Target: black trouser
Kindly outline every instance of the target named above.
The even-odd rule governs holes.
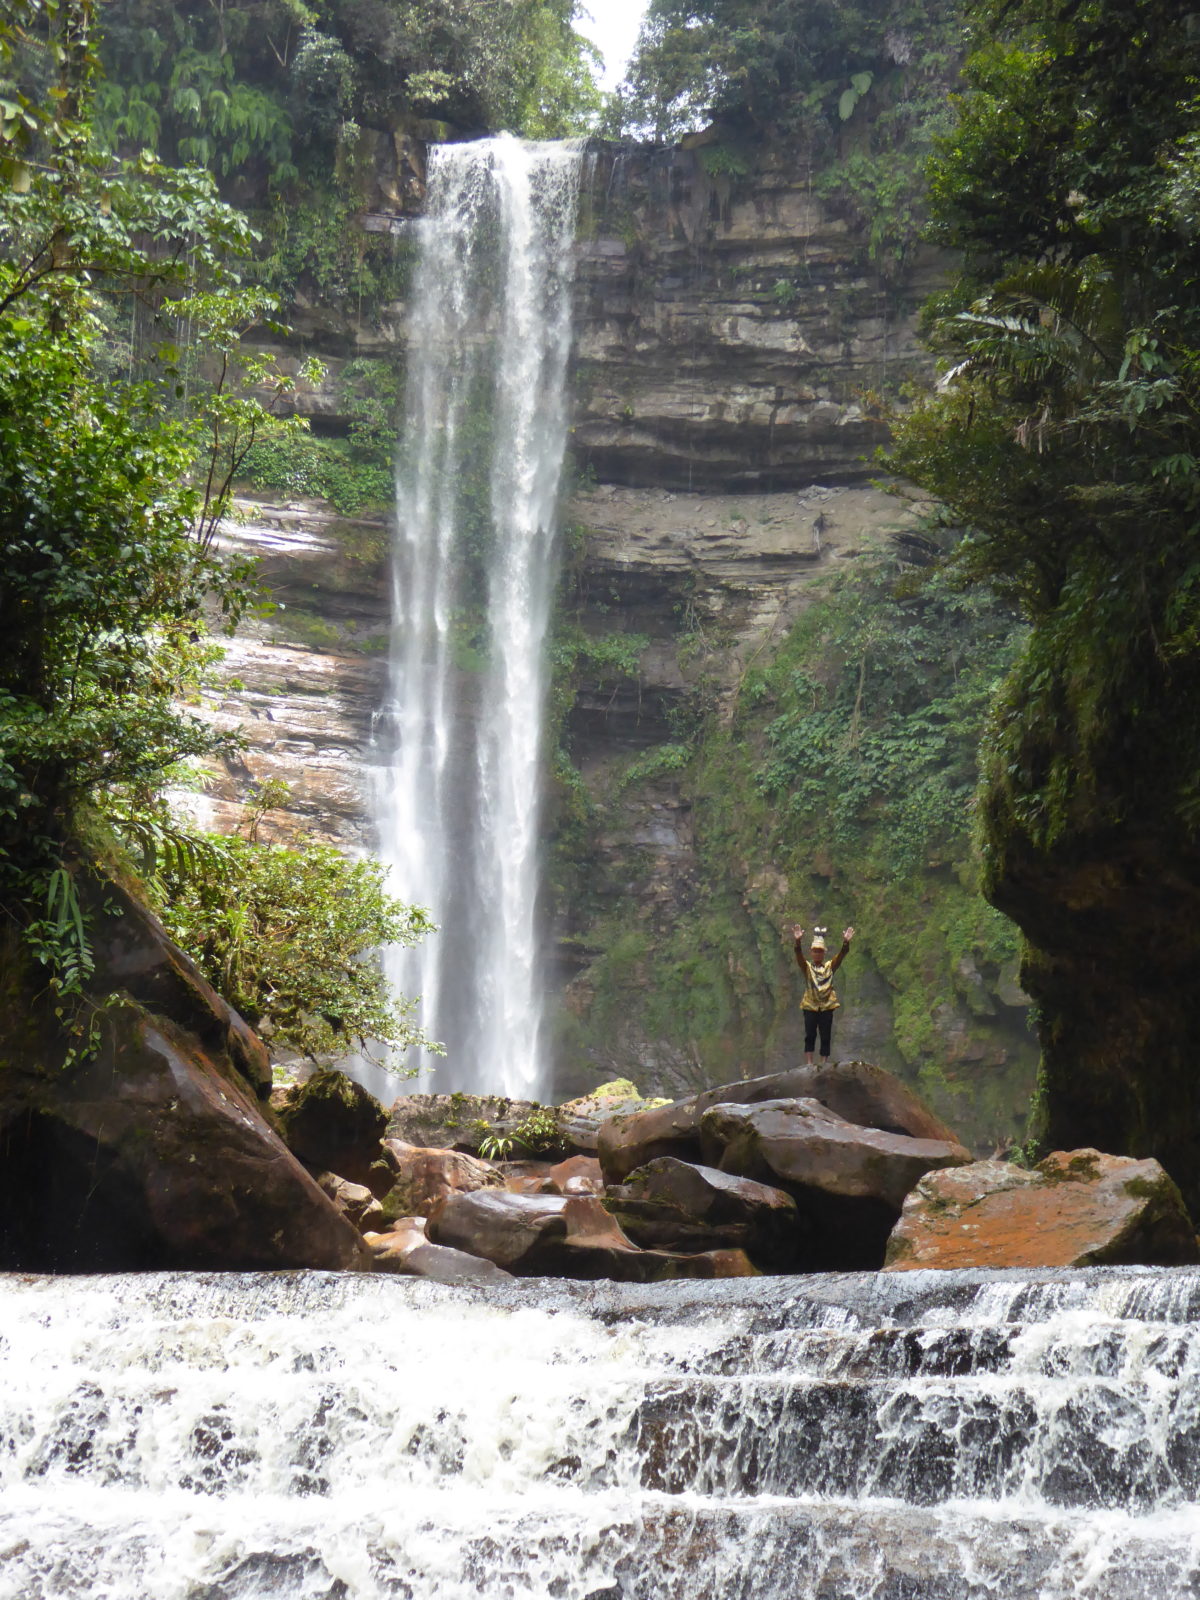
[[[830,1054],[833,1010],[819,1011],[804,1009],[805,1035],[805,1053],[812,1053],[819,1028],[820,1036],[820,1055],[827,1060]]]

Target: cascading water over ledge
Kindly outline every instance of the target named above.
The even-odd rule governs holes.
[[[388,953],[388,977],[399,992],[422,997],[422,1025],[448,1052],[422,1062],[423,1077],[436,1064],[436,1087],[537,1097],[543,1078],[541,950],[538,923],[540,793],[546,638],[553,583],[556,505],[566,437],[566,374],[571,334],[570,291],[581,149],[572,144],[530,144],[503,136],[474,143],[433,147],[414,294],[405,428],[400,457],[390,702],[381,721],[375,807],[382,858],[392,867],[392,892],[429,909],[442,930],[416,950]]]
[[[526,1282],[487,1295],[406,1279],[310,1274],[0,1279],[0,1600],[96,1595],[113,1600],[759,1600],[1185,1600],[1200,1588],[1200,1271],[1101,1268],[1080,1273],[915,1273],[634,1286]]]

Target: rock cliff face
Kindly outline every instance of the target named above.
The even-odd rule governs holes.
[[[552,987],[559,996],[560,1094],[619,1073],[636,1077],[644,1091],[670,1093],[793,1064],[800,1048],[796,978],[781,922],[821,914],[839,898],[812,840],[812,871],[797,879],[754,850],[728,853],[713,822],[722,780],[705,763],[699,729],[730,727],[749,673],[769,660],[834,575],[904,534],[919,508],[872,485],[872,453],[885,434],[873,407],[919,363],[914,312],[937,278],[934,260],[885,277],[844,219],[814,198],[810,175],[771,155],[752,178],[710,177],[702,150],[601,149],[588,159],[579,253],[573,495],[566,509],[564,613],[587,639],[633,635],[637,674],[610,674],[580,654],[555,700],[566,711],[557,736],[579,775],[573,790],[552,795]],[[245,728],[248,748],[210,790],[218,825],[233,826],[251,779],[283,778],[291,797],[263,820],[266,832],[309,828],[352,849],[367,848],[371,724],[384,690],[387,622],[386,519],[341,520],[314,503],[264,504],[260,496],[228,539],[262,557],[280,609],[233,645],[216,714]],[[846,969],[836,1054],[871,1058],[910,1074],[977,1145],[1013,1136],[1020,1130],[1035,1054],[1014,972],[946,954],[944,991],[924,1055],[907,1054],[895,1043],[896,990],[872,956],[869,929]],[[338,359],[390,349],[403,360],[405,307],[390,305],[371,330],[350,329],[316,305],[302,308],[301,341],[332,359],[335,378],[300,402],[323,431],[345,428]],[[655,946],[701,903],[723,907],[691,972],[655,966]]]
[[[871,476],[870,456],[887,434],[869,399],[889,392],[924,359],[915,340],[915,311],[939,279],[937,261],[929,257],[886,277],[871,260],[865,239],[814,193],[814,175],[790,153],[765,150],[751,179],[709,174],[710,147],[690,149],[602,148],[590,158],[585,187],[579,277],[577,450],[603,482],[663,486],[694,493],[797,488],[802,485],[861,483]]]

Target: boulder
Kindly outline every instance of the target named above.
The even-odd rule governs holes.
[[[972,1158],[962,1146],[945,1141],[916,1139],[851,1123],[812,1098],[709,1107],[702,1117],[701,1134],[708,1161],[723,1170],[783,1188],[795,1197],[806,1230],[801,1265],[808,1270],[873,1270],[882,1265],[887,1241],[907,1194],[926,1173],[938,1167],[965,1164]]]
[[[603,1203],[628,1237],[641,1246],[687,1253],[727,1248],[742,1248],[755,1261],[782,1269],[798,1261],[803,1230],[793,1198],[779,1189],[709,1167],[693,1165],[671,1157],[659,1157],[633,1172],[624,1185],[610,1188]]]
[[[867,1063],[854,1062],[800,1067],[784,1072],[717,1087],[683,1100],[606,1121],[597,1137],[597,1153],[608,1182],[621,1183],[632,1171],[661,1155],[694,1162],[702,1159],[700,1125],[705,1112],[719,1104],[749,1105],[780,1099],[816,1099],[850,1123],[916,1138],[955,1143],[955,1137],[902,1081],[889,1072]]]
[[[575,1155],[557,1163],[541,1162],[526,1162],[504,1163],[504,1186],[516,1193],[575,1195],[602,1194],[604,1189],[604,1182],[599,1163],[594,1157]]]
[[[364,1239],[371,1249],[375,1271],[419,1277],[443,1283],[493,1285],[511,1281],[511,1275],[488,1260],[454,1249],[429,1242],[425,1236],[424,1219],[404,1219],[409,1224],[421,1223],[420,1227],[402,1225],[393,1231],[367,1234]]]
[[[604,1190],[604,1178],[598,1161],[594,1156],[574,1155],[550,1167],[544,1179],[550,1191],[569,1196],[576,1195],[601,1195]]]
[[[430,1241],[485,1258],[511,1272],[537,1274],[546,1270],[553,1248],[566,1238],[565,1198],[554,1196],[517,1194],[489,1187],[448,1193],[429,1212],[427,1231]]]
[[[383,1212],[389,1220],[409,1216],[428,1216],[434,1206],[449,1194],[503,1186],[503,1177],[490,1163],[461,1152],[445,1149],[415,1147],[389,1137],[382,1144],[392,1175],[391,1185],[382,1201]]]
[[[993,1159],[926,1175],[909,1196],[887,1246],[886,1270],[974,1267],[1080,1267],[1098,1265],[1180,1265],[1200,1262],[1200,1247],[1179,1190],[1156,1160],[1106,1155],[1092,1149],[1053,1153],[1031,1171]]]
[[[617,1079],[600,1086],[586,1095],[564,1103],[557,1108],[557,1118],[564,1145],[586,1153],[594,1153],[597,1149],[600,1128],[613,1117],[634,1114],[669,1104],[666,1100],[643,1097],[631,1080]]]
[[[505,1136],[540,1108],[535,1102],[515,1101],[501,1096],[475,1096],[457,1092],[449,1095],[413,1095],[400,1097],[393,1104],[387,1121],[386,1136],[417,1147],[437,1149],[453,1149],[477,1155],[482,1141],[492,1135]]]
[[[333,1173],[322,1173],[317,1176],[317,1184],[342,1214],[362,1233],[379,1229],[387,1224],[382,1206],[368,1187],[352,1183]]]
[[[13,933],[0,937],[0,964],[7,978],[0,1006],[0,1269],[87,1272],[170,1268],[199,1270],[368,1267],[370,1258],[357,1233],[269,1125],[258,1103],[267,1083],[267,1053],[242,1020],[225,1005],[127,887],[78,869],[75,884],[89,914],[95,969],[89,981],[90,1031],[83,1048],[67,1034],[44,980]]]
[[[342,1072],[322,1069],[305,1082],[287,1089],[285,1102],[276,1109],[283,1138],[292,1152],[312,1170],[332,1171],[354,1183],[370,1187],[372,1165],[379,1157],[379,1146],[388,1121],[387,1113],[373,1096]]]
[[[482,1257],[517,1275],[602,1279],[642,1283],[678,1278],[717,1278],[755,1275],[756,1269],[741,1250],[720,1250],[691,1255],[639,1249],[627,1238],[596,1196],[532,1196],[489,1190],[447,1196],[428,1219],[428,1237],[432,1242]]]

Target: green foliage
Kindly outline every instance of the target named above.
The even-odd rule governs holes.
[[[391,505],[394,499],[394,473],[390,462],[357,449],[351,440],[316,437],[305,431],[269,439],[255,446],[246,454],[242,469],[243,479],[255,489],[328,500],[339,512],[349,516],[365,509]]]
[[[752,127],[828,149],[842,124],[853,125],[860,104],[866,97],[880,111],[928,93],[932,85],[944,83],[958,48],[960,8],[956,0],[896,0],[885,7],[862,0],[707,0],[699,6],[682,0],[651,0],[629,74],[608,114],[609,123],[630,130],[648,129],[666,139],[717,119],[739,128]]]
[[[512,1158],[514,1152],[519,1150],[528,1158],[562,1147],[562,1137],[555,1108],[536,1106],[519,1122],[506,1131],[488,1131],[478,1145],[478,1154],[486,1160],[504,1161]]]
[[[264,421],[263,408],[237,390],[235,374],[272,382],[264,362],[241,363],[240,337],[264,312],[262,296],[243,293],[232,264],[253,240],[245,219],[221,202],[208,173],[168,170],[149,157],[113,164],[91,143],[86,115],[92,73],[88,5],[29,5],[24,34],[0,26],[0,63],[59,80],[28,151],[39,156],[0,197],[0,562],[0,905],[50,972],[50,985],[79,1001],[90,967],[85,926],[69,882],[77,816],[118,789],[147,797],[181,758],[213,752],[231,742],[184,709],[214,651],[206,641],[205,607],[218,610],[231,629],[254,595],[249,567],[219,560],[212,543],[233,471]],[[133,297],[157,309],[158,337],[144,349],[136,370],[115,383],[103,351],[111,307]],[[195,389],[190,380],[199,344],[216,378]],[[177,338],[188,328],[190,352]]]
[[[249,839],[201,837],[157,855],[148,885],[154,905],[172,937],[192,956],[213,986],[277,1048],[312,1056],[372,1048],[375,1042],[397,1049],[430,1045],[413,1020],[414,1002],[391,999],[375,951],[384,944],[412,944],[434,929],[424,911],[401,904],[384,891],[385,868],[371,860],[350,861],[332,846],[261,844]]]
[[[1199,823],[1200,591],[1200,281],[1188,219],[1195,211],[1200,41],[1165,0],[1121,0],[1068,10],[1027,0],[1003,9],[1004,36],[971,56],[955,129],[943,142],[933,169],[934,238],[964,253],[964,271],[932,314],[933,334],[950,367],[941,389],[901,424],[894,466],[946,501],[973,531],[961,554],[964,573],[997,584],[1020,603],[1035,629],[997,710],[990,759],[989,835],[999,863],[1013,831],[1044,849],[1082,825],[1156,815],[1193,835]],[[988,28],[1000,13],[979,5],[978,24]]]
[[[801,629],[771,669],[744,683],[743,695],[779,710],[766,729],[768,758],[757,771],[760,788],[808,827],[820,817],[826,838],[838,850],[860,849],[868,827],[877,870],[901,879],[946,859],[961,860],[966,854],[967,827],[977,775],[976,752],[981,727],[996,691],[1015,654],[1019,639],[1013,615],[983,592],[957,590],[937,566],[922,581],[900,580],[883,562],[841,582]]]
[[[468,128],[510,129],[534,138],[578,132],[597,110],[600,101],[590,72],[591,48],[572,26],[576,0],[327,0],[317,9],[289,0],[238,0],[215,7],[200,0],[110,0],[105,12],[104,56],[108,80],[98,100],[102,134],[116,148],[154,148],[171,160],[194,162],[226,176],[248,172],[275,190],[291,189],[299,179],[331,182],[361,128],[390,130],[431,114]]]

